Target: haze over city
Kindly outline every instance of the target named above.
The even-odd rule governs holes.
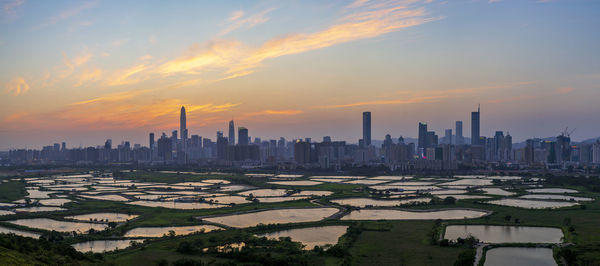
[[[530,138],[556,136],[566,127],[577,128],[571,137],[575,141],[599,137],[600,128],[600,86],[600,55],[597,50],[600,33],[600,3],[593,1],[327,1],[283,2],[279,1],[177,2],[141,2],[81,1],[39,2],[16,0],[2,2],[0,26],[0,83],[3,87],[0,96],[0,151],[15,148],[38,148],[48,144],[67,140],[70,147],[100,145],[108,138],[146,144],[148,132],[168,132],[179,127],[179,108],[186,105],[188,133],[214,138],[216,130],[226,131],[228,121],[234,119],[238,125],[249,128],[251,137],[295,139],[309,137],[320,139],[325,136],[355,144],[362,136],[360,116],[364,110],[372,112],[372,139],[383,139],[386,134],[417,138],[417,124],[422,121],[440,134],[458,120],[465,121],[465,136],[470,135],[469,115],[481,103],[481,136],[493,136],[496,130],[509,131],[516,142]]]

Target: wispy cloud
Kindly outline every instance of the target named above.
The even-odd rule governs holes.
[[[4,117],[3,122],[20,129],[29,128],[60,129],[78,129],[93,130],[147,128],[166,128],[179,114],[179,108],[184,104],[190,117],[200,117],[227,112],[239,105],[235,103],[227,103],[217,104],[213,103],[195,104],[179,99],[169,98],[153,99],[150,94],[151,90],[131,91],[107,94],[96,98],[72,103],[50,112],[23,112],[11,114]]]
[[[399,99],[393,100],[381,100],[367,101],[357,102],[342,104],[337,104],[331,105],[319,106],[316,108],[324,108],[328,109],[337,108],[343,108],[364,106],[385,105],[398,105],[409,104],[424,103],[435,102],[439,100],[444,98],[448,98],[448,96],[440,95],[435,96],[419,96],[408,98]]]
[[[35,29],[40,29],[48,26],[53,25],[63,20],[65,20],[78,15],[83,11],[96,7],[99,2],[98,0],[93,0],[95,1],[90,1],[84,2],[77,6],[72,7],[62,11],[56,15],[51,17],[46,21],[38,25]]]
[[[400,90],[393,93],[380,96],[380,99],[384,97],[387,99],[336,104],[320,106],[316,106],[315,108],[324,108],[328,109],[335,108],[345,108],[365,106],[386,105],[396,105],[413,104],[438,102],[446,99],[462,97],[469,97],[492,90],[497,90],[518,89],[534,83],[530,81],[525,81],[521,82],[514,82],[510,83],[494,84],[476,87],[463,88],[440,90]]]
[[[127,68],[115,71],[112,76],[105,80],[107,85],[112,86],[116,86],[132,84],[137,83],[141,81],[147,79],[141,75],[149,67],[144,64],[139,64],[132,67]]]
[[[132,91],[127,91],[109,94],[94,98],[87,100],[71,103],[71,105],[80,105],[96,103],[108,103],[119,102],[127,100],[145,93],[149,92],[149,90],[134,90]]]
[[[16,19],[18,16],[17,11],[25,2],[25,0],[9,0],[7,1],[3,1],[2,8],[2,16],[3,20],[8,21]]]
[[[324,48],[352,41],[376,37],[388,33],[415,26],[432,21],[438,18],[427,17],[425,10],[421,7],[411,7],[403,2],[391,2],[371,4],[365,3],[361,9],[353,9],[326,29],[311,33],[302,34],[298,33],[272,39],[257,48],[249,47],[238,41],[214,41],[204,46],[194,45],[182,56],[164,63],[159,68],[159,72],[164,75],[170,75],[180,73],[194,74],[195,75],[210,71],[221,70],[224,75],[224,79],[242,76],[249,74],[256,70],[265,60]],[[232,18],[240,20],[243,14],[233,14]]]
[[[27,92],[30,88],[29,84],[26,81],[24,77],[19,77],[12,78],[12,80],[5,84],[6,93],[9,93],[15,96],[18,96],[22,94]]]
[[[258,13],[247,16],[245,16],[245,12],[241,10],[233,12],[233,13],[228,20],[229,25],[218,34],[218,36],[222,36],[227,34],[235,30],[242,28],[248,29],[264,23],[270,19],[265,16],[269,13],[275,9],[273,8],[269,8]]]
[[[517,96],[501,98],[490,100],[486,102],[490,103],[495,104],[501,103],[514,102],[533,99],[538,98],[537,96],[529,95],[520,95],[522,96]]]
[[[74,85],[74,87],[78,87],[92,81],[98,81],[101,79],[103,71],[101,69],[97,68],[91,68],[87,69],[84,69],[81,73],[79,77],[79,82]]]
[[[575,88],[571,87],[560,87],[562,88],[557,88],[555,91],[556,94],[567,94],[572,92],[576,90]]]

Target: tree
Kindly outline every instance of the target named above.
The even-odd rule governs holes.
[[[511,215],[507,215],[506,217],[505,215],[505,221],[507,222],[511,222],[509,221],[513,218],[512,217]]]
[[[456,198],[452,197],[453,196],[450,196],[446,197],[443,201],[444,204],[448,205],[452,205],[456,203]]]

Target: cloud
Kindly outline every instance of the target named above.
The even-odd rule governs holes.
[[[274,10],[274,8],[270,8],[244,18],[245,13],[242,11],[236,11],[232,14],[228,20],[231,23],[217,35],[222,36],[227,34],[235,30],[242,28],[248,29],[264,23],[270,19],[265,16],[269,13]]]
[[[152,99],[151,90],[138,90],[107,94],[98,97],[69,104],[50,112],[21,112],[10,114],[4,117],[3,122],[19,129],[75,129],[94,130],[117,129],[152,128],[166,128],[178,119],[180,107],[184,105],[190,119],[194,117],[201,118],[227,112],[240,105],[235,103],[211,103],[195,104],[185,100],[172,98]]]
[[[221,71],[224,79],[243,76],[254,72],[265,60],[324,48],[357,40],[371,38],[438,19],[426,17],[426,13],[423,8],[414,8],[399,3],[393,2],[385,4],[378,3],[371,5],[367,4],[364,10],[352,10],[332,25],[320,31],[309,33],[297,33],[271,39],[257,48],[249,47],[238,41],[224,40],[213,41],[203,46],[195,44],[182,56],[164,63],[159,67],[158,72],[164,75],[170,75],[180,73],[191,74],[195,75],[212,71]],[[243,20],[238,13],[231,16],[237,21]]]
[[[560,87],[562,88],[557,88],[555,91],[556,94],[567,94],[572,92],[576,90],[575,88],[569,87]]]
[[[146,77],[141,76],[145,70],[149,68],[146,64],[139,64],[129,68],[118,70],[110,77],[106,80],[106,84],[110,86],[116,86],[132,84],[137,83],[141,81],[146,79]]]
[[[25,2],[25,0],[10,0],[8,1],[4,1],[2,7],[2,17],[7,20],[12,20],[18,17],[17,12],[17,11]]]
[[[79,78],[79,82],[73,86],[78,87],[79,87],[87,82],[100,80],[102,76],[102,70],[98,68],[94,68],[90,69],[84,69],[80,75]]]
[[[63,20],[65,20],[78,15],[83,11],[93,8],[100,2],[96,0],[92,1],[83,2],[82,4],[64,10],[58,14],[49,18],[48,20],[41,24],[36,27],[36,29],[40,29],[48,26],[53,25]]]
[[[18,96],[22,94],[27,92],[30,88],[29,84],[26,82],[25,78],[19,76],[14,78],[6,84],[5,83],[6,92],[11,94],[15,96]]]
[[[127,91],[115,93],[104,95],[100,97],[94,98],[87,100],[71,103],[71,105],[80,105],[96,103],[108,103],[124,101],[140,95],[149,92],[149,90],[137,90],[133,91]]]
[[[239,19],[244,16],[244,11],[242,10],[238,10],[240,11],[234,11],[231,16],[230,15],[229,21],[235,21]]]
[[[401,105],[405,104],[426,103],[435,102],[439,100],[445,98],[449,96],[439,95],[437,96],[419,96],[410,98],[406,98],[393,100],[379,100],[369,101],[357,102],[342,104],[319,106],[316,108],[324,108],[328,109],[337,108],[343,108],[364,106],[381,105]]]
[[[487,101],[489,103],[495,104],[500,103],[514,102],[518,101],[527,100],[538,98],[537,96],[527,95],[523,95],[519,96],[510,97],[495,99]]]
[[[501,90],[521,88],[527,85],[535,83],[528,81],[524,81],[522,82],[516,82],[499,84],[495,84],[476,87],[441,90],[426,90],[422,91],[410,90],[400,90],[388,95],[384,95],[385,100],[376,100],[347,103],[318,106],[314,108],[324,108],[328,109],[335,108],[343,108],[380,105],[395,105],[412,104],[437,102],[446,99],[461,97],[476,97],[473,95],[490,90],[503,89]],[[399,99],[389,99],[392,98],[397,98],[402,97]]]
[[[143,61],[147,60],[151,60],[153,57],[152,55],[146,54],[146,55],[139,57],[139,60]]]
[[[93,56],[93,54],[86,51],[80,55],[73,58],[69,58],[64,51],[63,53],[62,51],[63,58],[64,68],[58,71],[58,77],[62,79],[63,79],[71,75],[76,69],[77,68],[87,63]]]

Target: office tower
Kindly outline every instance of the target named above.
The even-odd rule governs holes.
[[[310,163],[311,147],[311,143],[309,142],[304,142],[301,140],[297,140],[294,144],[294,159],[296,163],[301,165]]]
[[[112,141],[111,139],[107,139],[104,146],[104,149],[109,150],[113,149],[112,148]]]
[[[324,136],[323,138],[323,142],[331,142],[332,141],[330,136]]]
[[[235,145],[235,131],[234,122],[232,119],[229,123],[229,127],[228,144],[231,145]]]
[[[455,142],[456,145],[460,145],[464,144],[463,129],[463,122],[461,121],[456,121],[456,127],[455,131],[456,135]]]
[[[161,138],[158,139],[158,156],[163,160],[171,160],[172,158],[172,141],[171,139],[167,137],[165,133],[163,133],[161,137]]]
[[[181,136],[180,137],[183,141],[184,145],[186,141],[188,136],[187,135],[186,115],[186,112],[184,106],[181,107],[180,120],[180,132]]]
[[[393,143],[392,139],[390,134],[386,134],[383,145],[383,147],[390,147]]]
[[[418,132],[418,148],[427,148],[427,144],[426,146],[427,140],[427,124],[425,123],[419,123]]]
[[[151,150],[154,146],[155,138],[154,133],[149,133],[149,147]]]
[[[363,112],[363,137],[364,145],[366,146],[370,146],[371,144],[371,112]]]
[[[66,151],[66,142],[62,142],[62,146],[61,149],[62,151]]]
[[[217,131],[217,135],[216,133],[217,137],[217,139],[221,137],[223,137],[223,132],[221,131]]]
[[[227,159],[226,158],[226,154],[228,143],[228,139],[222,136],[222,133],[220,137],[219,135],[217,138],[217,158],[223,160]]]
[[[448,144],[452,144],[452,129],[446,129],[445,131],[445,135],[444,137],[445,139],[445,143]]]
[[[437,146],[438,144],[438,137],[435,133],[434,131],[428,131],[426,135],[425,147],[428,148],[433,148]]]
[[[244,127],[239,127],[238,130],[238,145],[248,145],[248,129]]]
[[[478,111],[476,112],[472,112],[471,115],[471,141],[472,145],[484,145],[481,143],[480,134],[480,108],[478,105]]]

